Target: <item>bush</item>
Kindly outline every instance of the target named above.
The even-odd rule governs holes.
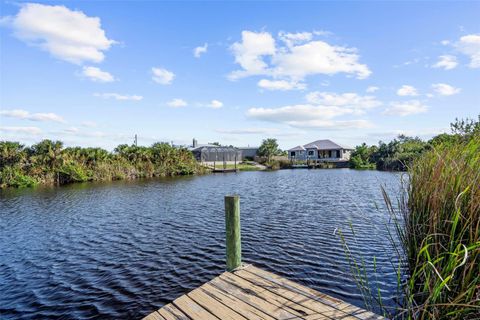
[[[70,163],[70,164],[63,165],[58,171],[58,183],[61,184],[66,184],[76,182],[84,182],[90,180],[88,176],[84,170],[78,165]]]
[[[64,184],[77,182],[143,178],[144,177],[184,175],[199,173],[203,173],[207,170],[200,166],[195,160],[191,152],[186,149],[173,147],[166,143],[155,143],[151,147],[120,145],[112,153],[100,148],[91,148],[73,147],[63,148],[63,143],[59,141],[44,140],[30,147],[26,147],[16,142],[0,141],[0,188],[31,186],[39,183],[46,184]]]
[[[4,188],[8,186],[19,188],[30,187],[36,186],[39,182],[35,179],[26,175],[22,174],[21,170],[19,169],[8,166],[4,166],[0,172],[0,188]]]

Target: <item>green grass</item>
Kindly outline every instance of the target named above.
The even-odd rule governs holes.
[[[236,167],[239,171],[259,171],[264,170],[260,167],[258,167],[254,165],[246,163],[238,163]],[[235,165],[233,164],[227,164],[226,167],[228,169],[234,169],[235,167]],[[223,170],[223,163],[221,163],[216,166],[219,170],[221,167]]]
[[[405,286],[406,298],[405,312],[410,319],[472,319],[480,316],[480,135],[468,141],[446,146],[441,145],[426,153],[410,167],[410,181],[406,187],[406,194],[401,200],[400,211],[402,227],[396,228],[401,239],[408,269],[408,280]],[[391,206],[391,212],[395,212]]]
[[[385,308],[380,292],[368,279],[366,263],[373,263],[375,270],[376,262],[365,261],[363,257],[353,256],[341,231],[340,236],[347,258],[350,262],[351,272],[364,298],[365,304],[370,310],[380,310],[386,317],[398,319],[480,319],[480,134],[468,139],[458,139],[455,143],[439,144],[414,161],[408,172],[408,178],[403,180],[403,190],[394,205],[386,191],[382,189],[386,205],[393,221],[393,230],[391,225],[384,226],[390,231],[390,241],[393,249],[398,257],[397,276],[398,293],[400,303],[395,310]]]

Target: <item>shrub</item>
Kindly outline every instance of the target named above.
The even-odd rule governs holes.
[[[84,182],[89,180],[89,178],[85,171],[84,172],[83,168],[76,164],[71,163],[69,164],[62,165],[58,171],[58,183],[61,184],[66,184],[76,182]]]
[[[20,169],[9,166],[4,166],[0,172],[0,187],[2,188],[10,186],[18,188],[31,187],[38,185],[38,181],[32,177],[23,174]]]

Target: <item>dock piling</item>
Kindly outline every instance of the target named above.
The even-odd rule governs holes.
[[[232,196],[225,196],[225,210],[226,232],[226,257],[227,271],[231,271],[241,266],[241,238],[240,215],[240,198],[237,194]]]

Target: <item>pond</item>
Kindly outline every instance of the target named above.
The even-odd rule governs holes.
[[[395,256],[389,244],[387,228],[389,217],[384,205],[380,187],[384,186],[396,197],[399,189],[399,174],[385,172],[342,169],[312,170],[297,169],[268,172],[247,172],[186,177],[72,185],[63,187],[0,191],[0,313],[3,319],[87,319],[140,318],[223,272],[225,267],[224,195],[239,194],[241,198],[242,245],[244,262],[255,265],[361,307],[365,305],[351,273],[340,239],[340,233],[344,234],[352,252],[367,261],[370,281],[379,286],[387,304],[393,304],[396,291],[396,277],[392,262]],[[374,255],[377,263],[376,273],[371,269]],[[350,230],[350,222],[355,232],[355,237]]]

